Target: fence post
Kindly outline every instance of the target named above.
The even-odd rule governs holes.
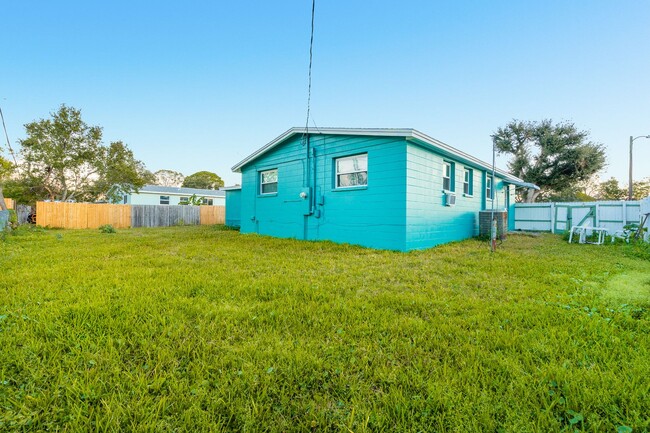
[[[551,202],[550,207],[550,213],[551,229],[551,233],[555,234],[556,216],[555,207],[555,203]]]

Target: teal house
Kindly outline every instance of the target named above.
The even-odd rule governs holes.
[[[226,223],[240,227],[241,233],[255,233],[269,236],[356,244],[374,248],[404,251],[429,248],[443,243],[465,239],[478,235],[479,211],[489,209],[513,211],[515,186],[532,186],[504,171],[496,170],[493,177],[491,165],[413,129],[379,129],[323,128],[316,129],[292,128],[235,165],[232,170],[242,174],[242,186],[226,190]]]

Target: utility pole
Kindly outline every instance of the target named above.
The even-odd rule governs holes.
[[[633,136],[630,136],[629,155],[629,173],[628,196],[628,200],[632,200],[633,194],[633,140],[634,142]]]
[[[636,137],[630,136],[629,155],[629,173],[628,196],[628,200],[632,200],[633,196],[633,143],[636,139],[641,138],[650,138],[650,134],[645,136],[638,136]]]

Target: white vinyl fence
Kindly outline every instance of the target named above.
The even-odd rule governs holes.
[[[574,225],[606,228],[611,233],[621,231],[625,225],[633,223],[640,223],[644,215],[650,212],[650,197],[640,201],[609,201],[587,202],[537,203],[515,203],[515,230],[562,232],[570,229]],[[646,222],[646,227],[650,226],[650,222]]]

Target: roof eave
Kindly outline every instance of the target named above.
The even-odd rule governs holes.
[[[447,144],[420,132],[416,130],[413,130],[412,140],[416,140],[420,143],[422,143],[444,151],[458,158],[471,165],[475,165],[488,171],[492,171],[493,169],[492,165],[485,162],[471,155],[457,149]],[[499,168],[494,168],[495,174],[505,179],[509,179],[515,182],[524,182],[523,180]]]
[[[414,130],[410,128],[394,128],[396,129],[382,128],[317,128],[309,129],[302,127],[293,127],[288,130],[232,167],[232,171],[236,173],[241,173],[241,168],[258,157],[275,147],[296,134],[324,135],[328,134],[337,135],[362,135],[371,136],[375,135],[399,137],[407,137],[412,136]]]
[[[505,182],[513,185],[522,187],[536,190],[540,190],[540,187],[533,183],[526,182],[522,181],[517,181],[506,179]]]
[[[231,168],[232,171],[236,173],[241,173],[241,168],[249,162],[255,159],[280,143],[287,139],[295,133],[298,128],[291,128],[282,134],[241,161]]]
[[[491,165],[471,155],[457,149],[447,144],[411,128],[381,129],[383,128],[321,128],[309,129],[302,127],[293,127],[288,130],[232,167],[232,171],[236,173],[241,173],[242,167],[291,137],[295,134],[301,134],[308,133],[312,135],[322,135],[326,134],[343,135],[377,135],[384,136],[403,137],[408,140],[415,140],[420,144],[424,144],[439,149],[465,161],[470,165],[474,165],[487,170],[493,170]],[[525,183],[523,180],[503,170],[497,168],[494,173],[501,177],[513,181],[511,182]]]

